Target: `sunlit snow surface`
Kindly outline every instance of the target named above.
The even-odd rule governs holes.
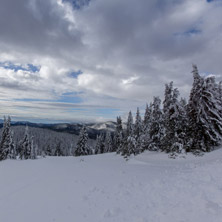
[[[169,159],[167,154],[161,153],[147,152],[127,161],[114,153],[83,157],[51,157],[35,160],[16,161],[10,160],[0,162],[0,222],[7,222],[107,222],[163,222],[194,222],[218,222],[222,220],[222,148],[202,157],[186,156],[186,158]]]

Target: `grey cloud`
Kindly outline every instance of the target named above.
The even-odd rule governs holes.
[[[202,0],[177,0],[137,0],[91,0],[89,4],[80,10],[73,10],[68,3],[54,0],[43,1],[39,0],[2,0],[0,11],[0,58],[7,58],[12,56],[14,60],[26,63],[33,63],[42,67],[36,76],[29,75],[24,83],[24,77],[16,76],[11,79],[2,83],[2,87],[10,89],[26,86],[28,91],[38,88],[46,92],[46,96],[57,97],[66,91],[83,91],[86,105],[99,106],[104,105],[119,108],[123,111],[136,105],[143,104],[151,100],[154,95],[162,95],[165,83],[173,80],[183,96],[188,96],[189,91],[192,80],[191,69],[192,63],[197,63],[201,72],[209,72],[221,74],[222,40],[222,6],[217,2],[208,3]],[[66,74],[71,70],[79,70],[83,72],[75,80]],[[199,30],[198,34],[193,30]]]
[[[28,87],[22,84],[18,81],[8,81],[8,80],[4,78],[0,78],[0,87],[12,89],[21,90],[27,90],[28,88]]]
[[[81,36],[81,31],[76,29],[69,31],[69,26],[72,24],[64,18],[65,15],[63,10],[56,3],[56,1],[50,0],[45,1],[33,0],[20,0],[16,1],[10,0],[2,0],[0,10],[0,28],[1,32],[0,39],[0,45],[9,49],[10,50],[17,50],[24,53],[31,54],[36,54],[55,57],[64,55],[63,51],[69,50],[70,48],[78,50],[82,47]]]

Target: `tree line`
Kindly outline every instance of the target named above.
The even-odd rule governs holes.
[[[130,110],[125,129],[123,126],[121,116],[117,117],[117,125],[113,137],[109,132],[105,135],[99,135],[94,150],[94,154],[109,152],[115,152],[126,157],[138,154],[146,150],[155,151],[161,151],[169,153],[172,158],[181,153],[191,152],[197,155],[205,152],[209,152],[221,145],[222,137],[222,83],[217,83],[214,76],[204,77],[200,76],[196,65],[193,65],[193,82],[188,103],[185,98],[179,98],[179,90],[173,86],[173,81],[165,85],[165,90],[164,99],[161,106],[161,101],[159,97],[154,97],[153,102],[146,106],[144,117],[142,120],[139,108],[137,108],[135,120]],[[80,143],[78,155],[84,155],[91,154],[92,151],[88,152],[84,147],[86,143]]]
[[[11,159],[36,159],[37,157],[54,156],[73,156],[79,136],[72,134],[61,132],[56,132],[52,130],[40,128],[24,126],[11,126],[11,117],[4,117],[3,126],[1,130],[0,141],[0,160]],[[88,139],[87,143],[91,150],[96,140]]]
[[[1,142],[0,140],[0,160],[11,158],[12,159],[18,158],[23,159],[34,159],[39,155],[59,156],[70,155],[77,156],[115,152],[126,157],[130,156],[131,154],[136,155],[146,150],[155,151],[161,151],[169,153],[172,158],[181,153],[191,152],[195,154],[199,154],[211,151],[220,145],[222,140],[222,83],[217,83],[214,76],[204,77],[200,76],[196,65],[193,65],[193,82],[188,103],[185,98],[179,98],[179,90],[173,86],[173,81],[165,85],[165,90],[164,99],[162,103],[160,97],[154,97],[151,103],[146,105],[145,113],[142,119],[139,108],[136,111],[135,122],[131,111],[129,112],[126,127],[123,126],[121,116],[117,117],[116,128],[114,134],[109,131],[104,134],[98,135],[94,146],[88,145],[88,137],[86,125],[82,127],[76,144],[73,150],[62,148],[60,143],[47,148],[41,149],[34,143],[33,136],[28,135],[30,134],[27,126],[23,137],[16,146],[13,140],[13,132],[10,127],[10,117],[4,119]]]

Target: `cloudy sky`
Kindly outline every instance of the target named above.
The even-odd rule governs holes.
[[[11,115],[14,120],[27,120],[35,122],[66,122],[114,120],[117,115],[125,115],[131,108],[134,113],[138,106],[142,111],[146,103],[151,101],[154,95],[163,96],[164,84],[173,80],[175,86],[179,88],[182,96],[187,97],[192,83],[192,63],[197,64],[200,72],[204,75],[212,73],[220,78],[222,70],[222,0],[216,0],[61,0],[0,0],[0,116]]]

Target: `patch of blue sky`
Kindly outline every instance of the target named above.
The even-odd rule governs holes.
[[[213,2],[217,3],[217,6],[222,6],[222,0],[205,0],[209,3],[213,3]]]
[[[52,102],[65,103],[78,104],[82,102],[83,101],[81,97],[78,96],[74,93],[75,94],[71,93],[66,93],[64,94],[59,98],[55,100],[40,99],[28,98],[15,99],[15,101],[32,102]]]
[[[22,98],[20,99],[14,99],[14,101],[18,101],[29,102],[52,102],[52,100],[42,99],[27,98]]]
[[[75,95],[71,96],[70,95],[68,96],[64,95],[59,98],[61,99],[56,100],[56,102],[71,103],[76,103],[74,104],[79,103],[83,102],[82,98],[78,96],[73,96]]]
[[[27,66],[28,66],[27,70],[30,71],[35,72],[39,72],[41,67],[40,66],[36,66],[32,64],[28,64]]]
[[[74,104],[83,102],[83,98],[82,100],[81,95],[82,94],[84,93],[80,91],[81,92],[67,92],[62,94],[59,99],[56,100],[56,102],[70,103],[74,103]]]
[[[86,108],[77,107],[79,108],[74,107],[76,108],[68,108],[64,111],[67,113],[84,114],[83,113],[85,114],[83,115],[91,116],[92,115],[92,111],[91,113],[90,109]]]
[[[201,30],[193,28],[183,33],[186,35],[199,34],[201,33]]]
[[[89,112],[90,111],[86,108],[74,108],[69,110],[74,111],[78,112],[81,111],[85,112]]]
[[[120,110],[116,108],[98,108],[100,109],[95,109],[96,116],[102,116],[108,118],[115,118],[118,114],[119,116]]]
[[[222,1],[220,0],[206,0],[208,3],[218,1]]]
[[[183,36],[187,37],[195,35],[198,35],[202,33],[202,31],[196,28],[192,28],[184,32],[174,33],[175,36]]]
[[[25,71],[35,72],[39,72],[40,68],[39,66],[36,66],[32,64],[20,65],[22,64],[17,65],[19,64],[13,64],[15,63],[4,61],[6,62],[0,62],[0,67],[4,67],[2,68],[7,69],[14,70],[16,72],[20,70]]]
[[[79,71],[73,71],[69,73],[69,76],[73,78],[77,78],[79,75],[83,73],[81,70],[77,70]]]
[[[84,7],[89,5],[89,2],[92,0],[61,0],[64,2],[69,2],[75,10],[80,10]]]
[[[85,116],[86,117],[87,117],[98,119],[96,118],[101,117],[107,119],[115,119],[117,115],[118,117],[120,114],[120,113],[119,109],[113,108],[96,108],[92,107],[88,106],[90,107],[77,107],[68,109],[64,112],[69,113],[74,113],[78,115],[80,114]]]

